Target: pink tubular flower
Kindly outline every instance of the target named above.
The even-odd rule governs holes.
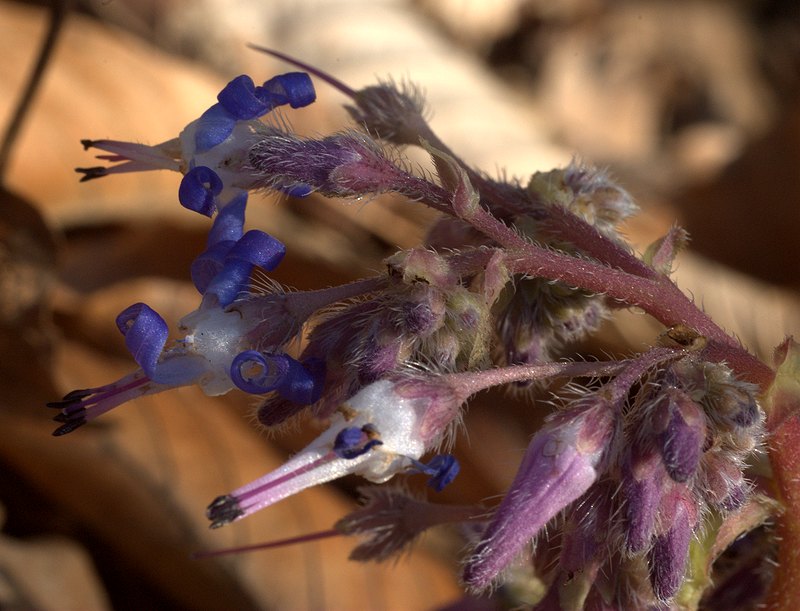
[[[433,460],[428,466],[417,461],[438,439],[438,430],[430,430],[431,412],[443,407],[451,414],[451,419],[457,416],[458,402],[453,410],[448,402],[441,402],[438,393],[422,393],[416,396],[397,391],[405,384],[382,380],[365,387],[334,414],[330,426],[314,441],[279,468],[229,494],[218,497],[209,506],[206,513],[213,529],[248,515],[308,488],[352,474],[358,475],[372,482],[381,483],[408,469],[432,475],[432,485],[438,489],[450,481],[458,471],[454,460]]]

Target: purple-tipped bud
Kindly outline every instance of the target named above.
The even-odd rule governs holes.
[[[666,527],[665,532],[656,536],[648,557],[650,568],[650,579],[654,593],[659,600],[666,601],[670,599],[678,592],[685,576],[689,547],[698,518],[697,507],[688,489],[676,485],[666,496],[662,505],[662,522]]]
[[[657,443],[663,457],[665,469],[672,479],[678,482],[685,482],[694,475],[699,463],[706,434],[706,419],[704,411],[692,399],[686,392],[676,388],[669,388],[659,408],[664,412],[663,416],[666,421],[666,425],[658,437]]]
[[[599,397],[590,406],[576,408],[560,414],[544,426],[533,438],[509,491],[495,512],[493,517],[465,568],[463,579],[470,588],[480,590],[487,588],[551,519],[568,505],[584,494],[597,479],[613,433],[615,414],[611,405]]]
[[[719,424],[721,428],[731,430],[754,427],[761,424],[763,420],[763,415],[757,401],[758,389],[755,385],[737,380],[730,369],[726,365],[706,363],[703,369],[707,391],[704,401],[709,407],[709,416]]]
[[[741,466],[723,452],[719,451],[708,451],[703,458],[703,485],[701,489],[707,502],[724,511],[733,511],[742,506],[747,499],[748,489],[742,471]]]
[[[631,554],[638,554],[647,550],[651,544],[666,477],[661,457],[654,451],[646,452],[633,448],[623,466],[622,479],[622,490],[624,497],[624,529],[626,550]]]

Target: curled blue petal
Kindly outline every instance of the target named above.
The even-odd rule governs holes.
[[[126,346],[147,376],[152,378],[155,374],[155,370],[168,336],[168,328],[166,323],[160,315],[144,303],[136,303],[123,310],[116,318],[117,326],[125,338]]]
[[[208,237],[206,250],[193,261],[190,270],[192,281],[199,292],[204,295],[213,280],[224,268],[226,257],[237,241],[242,239],[247,193],[243,192],[238,194],[220,210],[214,220]],[[241,289],[238,281],[230,288],[231,296],[228,303],[236,297]]]
[[[353,459],[366,453],[374,447],[383,443],[380,439],[374,438],[370,438],[362,428],[356,427],[347,427],[339,432],[335,438],[333,450],[336,455],[342,458],[349,459]]]
[[[195,148],[197,153],[203,153],[225,141],[232,133],[236,124],[237,119],[233,116],[219,103],[213,105],[201,115],[196,124],[195,141]]]
[[[221,208],[218,214],[215,218],[209,233],[207,245],[211,246],[218,242],[225,241],[237,241],[242,237],[245,218],[245,212],[247,200],[247,192],[243,191],[232,198],[225,206]]]
[[[239,297],[242,292],[246,290],[250,282],[250,276],[253,268],[253,264],[242,260],[237,259],[229,260],[226,256],[226,260],[222,269],[213,278],[207,285],[203,294],[215,294],[221,307],[226,307]]]
[[[190,269],[190,273],[192,281],[200,294],[205,294],[215,277],[224,269],[225,259],[229,251],[236,243],[231,240],[223,240],[215,243],[193,260]],[[238,294],[239,290],[237,285],[236,293]]]
[[[223,184],[220,178],[212,169],[205,166],[197,166],[187,172],[180,183],[178,194],[180,204],[187,208],[210,217],[216,209],[215,198],[223,190]]]
[[[230,371],[231,379],[237,387],[246,392],[253,394],[264,394],[275,390],[286,376],[289,370],[290,357],[283,355],[277,355],[265,354],[254,350],[250,350],[238,354],[233,360]]]
[[[273,107],[257,96],[255,84],[249,76],[242,75],[231,80],[219,94],[217,98],[227,113],[237,120],[248,120],[257,118],[267,113]]]
[[[195,284],[202,293],[209,292],[216,294],[219,302],[223,307],[229,305],[248,287],[253,266],[259,266],[268,270],[274,269],[284,257],[286,250],[284,245],[277,239],[259,230],[251,230],[239,239],[225,254],[223,268],[215,270],[217,274],[208,279],[208,274],[214,273],[217,258],[221,251],[209,249],[197,259],[193,267],[197,273]]]
[[[325,364],[322,359],[310,358],[302,363],[290,358],[289,371],[280,385],[277,389],[280,395],[286,399],[299,404],[307,405],[318,401],[322,393],[325,379]]]
[[[226,261],[238,260],[245,261],[271,271],[278,265],[285,255],[286,251],[285,245],[274,237],[259,230],[250,230],[242,236],[228,254]]]
[[[293,108],[299,108],[309,105],[317,98],[312,81],[308,74],[303,72],[291,72],[276,76],[265,82],[261,88],[273,102],[273,107],[288,104]]]

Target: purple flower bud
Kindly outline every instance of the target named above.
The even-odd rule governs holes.
[[[529,183],[528,190],[537,200],[562,206],[581,217],[609,237],[618,238],[617,225],[637,211],[637,207],[628,193],[612,181],[604,171],[574,163],[564,169],[558,169],[534,174]]]
[[[688,489],[677,486],[665,497],[662,507],[662,521],[667,525],[665,531],[655,537],[653,545],[648,555],[650,570],[650,579],[654,593],[659,600],[666,601],[672,598],[679,590],[684,578],[690,544],[698,518],[696,505]]]
[[[563,539],[561,548],[560,567],[567,574],[582,570],[596,557],[603,554],[605,545],[612,535],[609,526],[612,512],[611,505],[614,491],[606,481],[593,487],[576,503],[566,519],[562,534]]]
[[[357,370],[358,380],[363,386],[383,378],[388,374],[398,369],[402,360],[408,356],[408,341],[397,334],[391,334],[387,332],[381,332],[374,336],[371,342],[367,343],[360,352],[357,362]]]
[[[677,482],[686,482],[695,472],[699,463],[706,434],[706,420],[704,411],[691,398],[686,392],[676,388],[669,388],[660,407],[665,411],[666,427],[659,436],[658,443],[664,462],[664,467],[671,478]]]
[[[590,405],[569,410],[552,419],[535,435],[528,448],[512,485],[493,517],[465,568],[463,579],[470,588],[478,590],[487,588],[549,521],[569,504],[584,494],[596,480],[602,468],[602,463],[613,434],[615,415],[611,405],[598,396]]]
[[[704,401],[708,406],[709,415],[722,429],[729,430],[746,429],[760,425],[763,420],[763,415],[757,401],[758,389],[755,385],[737,380],[730,369],[726,365],[706,363],[703,368],[705,386],[707,390]]]
[[[632,554],[638,554],[650,548],[664,487],[666,476],[660,456],[655,452],[646,452],[633,448],[623,465],[622,476],[622,490],[624,497],[624,522],[625,544],[627,551]]]
[[[748,488],[743,475],[741,466],[727,453],[719,449],[715,449],[706,453],[703,458],[702,469],[702,484],[700,488],[707,502],[724,511],[733,511],[741,507],[747,499],[748,493]]]

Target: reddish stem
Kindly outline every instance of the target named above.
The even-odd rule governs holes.
[[[506,264],[510,272],[546,278],[609,297],[628,306],[640,307],[667,327],[682,324],[692,329],[708,340],[705,356],[713,361],[725,361],[736,373],[766,389],[774,378],[774,372],[768,366],[745,350],[739,342],[720,328],[665,276],[644,277],[590,260],[578,258],[559,251],[546,249],[530,242],[494,217],[480,206],[469,210],[463,219],[506,248]]]

